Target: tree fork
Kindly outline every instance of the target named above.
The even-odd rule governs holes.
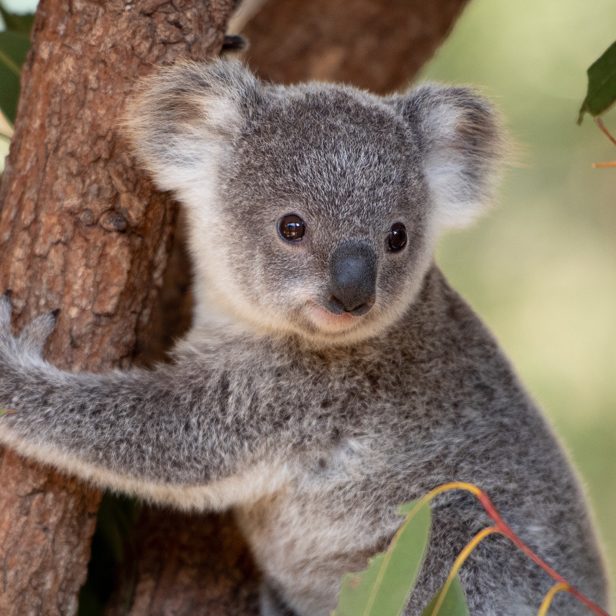
[[[33,45],[22,74],[22,90],[14,135],[0,190],[0,289],[12,288],[18,327],[43,310],[61,308],[58,326],[50,342],[47,357],[60,367],[78,370],[103,370],[115,366],[127,367],[135,354],[138,337],[147,329],[166,266],[176,209],[169,197],[156,192],[148,178],[138,169],[117,129],[125,102],[136,80],[157,65],[170,63],[182,56],[202,60],[220,51],[228,18],[235,5],[234,0],[137,0],[132,3],[119,0],[41,0],[33,29]],[[0,613],[7,615],[74,614],[77,609],[77,594],[84,580],[100,494],[95,490],[23,460],[6,449],[0,455],[3,488],[0,500],[0,550],[3,572],[0,587]]]

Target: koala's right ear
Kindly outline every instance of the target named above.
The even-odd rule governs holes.
[[[239,62],[232,60],[217,60],[209,63],[185,62],[162,69],[142,81],[133,99],[128,106],[124,124],[138,159],[152,173],[160,189],[177,191],[200,180],[216,163],[224,149],[230,145],[241,130],[247,116],[259,101],[261,94],[259,83],[252,73]]]
[[[442,229],[464,226],[472,222],[491,201],[506,153],[506,141],[498,113],[488,100],[470,88],[429,83],[414,89],[403,95],[394,96],[390,100],[412,128],[420,155],[423,168],[433,199],[435,228]]]

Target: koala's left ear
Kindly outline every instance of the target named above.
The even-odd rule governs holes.
[[[393,104],[409,123],[419,150],[424,172],[433,198],[436,226],[441,229],[466,226],[476,218],[493,197],[494,189],[500,174],[505,151],[505,137],[496,112],[488,100],[469,88],[447,86],[436,84],[426,84],[392,99]]]
[[[124,124],[138,158],[153,175],[159,187],[165,190],[181,191],[201,180],[203,176],[213,171],[225,149],[231,147],[234,139],[240,132],[248,116],[258,103],[261,95],[260,84],[251,72],[236,60],[217,60],[209,63],[185,62],[161,69],[142,81],[134,97],[129,103]]]

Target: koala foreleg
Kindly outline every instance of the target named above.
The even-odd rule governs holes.
[[[7,295],[0,297],[0,407],[12,412],[0,418],[0,441],[26,455],[107,487],[187,508],[224,507],[253,498],[277,487],[284,478],[285,465],[277,462],[277,453],[286,441],[280,434],[268,440],[268,434],[245,428],[255,402],[243,383],[230,383],[232,376],[227,371],[193,361],[171,365],[162,365],[153,370],[116,371],[105,374],[74,374],[57,369],[42,358],[42,349],[55,324],[53,313],[35,319],[16,338],[11,331],[11,306]]]

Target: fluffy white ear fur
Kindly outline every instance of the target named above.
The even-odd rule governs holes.
[[[143,81],[127,111],[125,125],[134,150],[139,160],[152,175],[160,189],[174,191],[181,202],[187,207],[189,240],[196,272],[194,287],[196,303],[195,316],[199,319],[208,317],[208,297],[226,292],[233,294],[234,277],[228,272],[227,263],[219,248],[220,243],[213,240],[224,232],[218,189],[219,168],[225,161],[252,110],[259,104],[261,97],[259,82],[240,62],[231,60],[217,60],[207,64],[183,63],[160,70]]]
[[[258,94],[258,81],[240,62],[219,60],[208,64],[186,62],[162,69],[142,81],[136,94],[128,106],[125,123],[127,133],[139,160],[149,170],[162,190],[174,190],[183,196],[198,184],[212,178],[223,151],[232,144],[234,136],[241,130],[244,120],[242,106],[253,101]]]
[[[465,227],[475,220],[490,203],[494,196],[494,190],[500,176],[505,148],[505,139],[498,115],[488,100],[471,89],[464,87],[452,87],[435,84],[425,84],[396,99],[396,104],[412,127],[419,149],[422,165],[433,198],[434,212],[434,223],[437,230]]]

